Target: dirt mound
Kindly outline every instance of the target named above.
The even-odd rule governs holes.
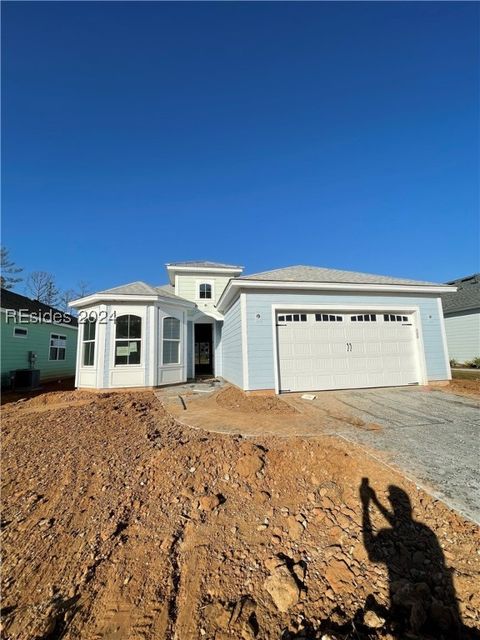
[[[399,476],[344,443],[327,437],[313,439],[264,437],[249,440],[188,429],[174,421],[151,392],[97,394],[91,403],[66,407],[40,402],[36,413],[20,402],[3,418],[2,501],[2,637],[6,640],[101,638],[164,640],[188,638],[262,640],[313,638],[451,638],[458,611],[452,592],[452,577],[463,625],[479,628],[480,535],[476,528]]]
[[[296,409],[279,398],[275,396],[250,396],[239,389],[230,386],[217,393],[216,397],[216,402],[220,407],[245,413],[264,413],[288,415],[289,414],[297,413]]]
[[[480,398],[480,380],[452,379],[449,384],[441,389],[450,392],[457,393],[474,397]]]
[[[82,390],[74,390],[72,391],[59,391],[41,394],[25,400],[30,407],[73,403],[88,400],[94,401],[97,395],[95,392]]]

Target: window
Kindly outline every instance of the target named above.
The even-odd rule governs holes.
[[[163,364],[179,364],[180,344],[180,322],[177,318],[171,317],[165,317],[163,321]]]
[[[26,328],[14,327],[14,331],[13,333],[14,337],[26,338],[28,335],[28,331]]]
[[[376,322],[376,318],[377,319],[375,314],[365,314],[361,315],[352,316],[350,321],[355,322],[357,321],[362,322],[369,322],[371,321]]]
[[[281,322],[306,322],[307,320],[307,314],[290,314],[286,315],[282,315],[278,316],[278,321]]]
[[[140,317],[135,315],[124,315],[117,317],[116,322],[115,353],[115,365],[135,365],[140,364],[141,352],[141,327],[142,321]]]
[[[49,360],[65,360],[66,350],[66,335],[50,334],[50,339]]]
[[[341,316],[329,314],[322,314],[318,313],[314,315],[317,322],[341,322],[343,321],[343,317]]]
[[[96,322],[92,319],[88,319],[83,326],[83,366],[93,366],[94,364],[95,341],[96,327]]]
[[[208,283],[201,283],[199,286],[199,298],[202,299],[211,299],[212,297],[212,285]]]
[[[390,314],[384,314],[384,321],[387,322],[408,322],[408,318],[409,317],[405,316]]]

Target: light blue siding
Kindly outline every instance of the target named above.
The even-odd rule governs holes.
[[[440,316],[437,297],[425,295],[398,294],[394,295],[371,294],[367,295],[290,292],[264,292],[247,292],[247,346],[249,373],[249,390],[275,388],[275,378],[273,348],[274,332],[272,328],[272,305],[295,304],[300,308],[306,304],[332,304],[332,310],[335,304],[353,304],[361,311],[363,305],[385,305],[414,306],[420,309],[427,373],[428,380],[444,380],[450,378],[443,346]],[[225,364],[228,356],[224,355]],[[259,314],[260,318],[255,317]]]
[[[230,308],[225,315],[222,333],[223,351],[223,377],[227,380],[238,386],[243,388],[242,340],[241,319],[240,299],[238,299]]]
[[[452,315],[445,316],[445,326],[447,338],[449,357],[460,363],[466,362],[480,356],[480,310],[475,310]]]
[[[193,353],[193,322],[188,320],[187,325],[187,378],[191,380],[194,376]]]

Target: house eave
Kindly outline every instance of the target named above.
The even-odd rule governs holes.
[[[166,267],[169,277],[170,284],[174,284],[174,274],[178,272],[203,273],[213,273],[226,274],[232,276],[243,273],[243,267],[234,268],[230,267],[204,267],[182,266],[178,266],[167,264]]]
[[[427,293],[438,294],[456,291],[456,287],[444,285],[427,285],[354,283],[304,282],[231,279],[217,304],[217,308],[220,312],[224,312],[232,300],[244,289],[273,289],[296,290],[335,291],[372,292],[401,293]]]
[[[119,294],[98,293],[86,297],[69,302],[69,307],[78,309],[86,307],[102,302],[111,302],[150,303],[161,302],[162,304],[166,304],[188,308],[195,308],[195,304],[186,300],[179,299],[177,300],[168,296],[156,295]]]

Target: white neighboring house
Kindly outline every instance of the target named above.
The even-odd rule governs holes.
[[[445,325],[449,355],[450,359],[463,363],[471,361],[475,358],[480,357],[480,274],[476,273],[470,276],[455,280],[448,283],[457,287],[457,292],[443,294],[442,298],[445,321]]]
[[[95,388],[148,387],[179,383],[203,375],[220,376],[244,390],[272,393],[315,390],[426,384],[431,381],[447,380],[451,378],[440,294],[456,290],[447,285],[318,267],[295,266],[244,276],[242,266],[210,262],[178,262],[166,264],[169,284],[158,286],[137,282],[99,292],[71,303],[79,312],[79,338],[76,377],[77,386]]]

